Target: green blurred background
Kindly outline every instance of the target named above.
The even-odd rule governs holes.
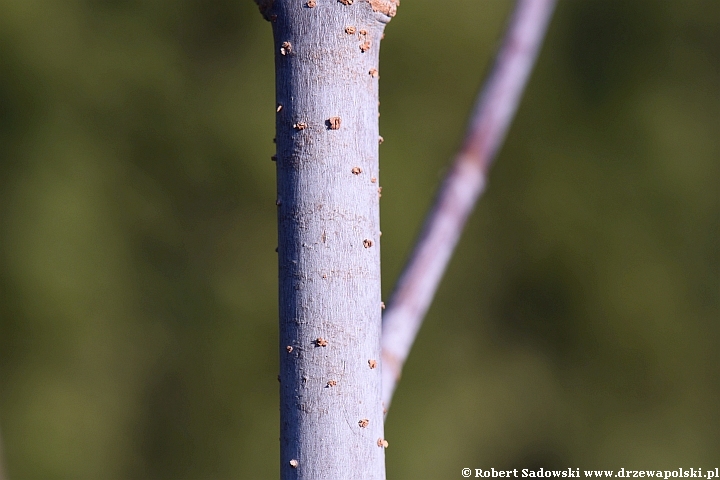
[[[274,163],[274,82],[271,31],[251,0],[0,0],[0,423],[10,479],[269,479],[278,477],[277,293]],[[720,193],[720,1],[561,1],[525,98],[491,175],[488,191],[473,215],[409,360],[386,425],[388,478],[460,478],[460,468],[712,468],[720,466]],[[467,118],[512,4],[505,1],[407,1],[387,28],[381,53],[383,290],[387,299],[450,158],[460,142]]]

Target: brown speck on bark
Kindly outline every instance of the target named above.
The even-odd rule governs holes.
[[[384,448],[388,448],[389,444],[388,443],[385,439],[381,438],[379,438],[377,442],[377,445],[380,447]]]
[[[334,380],[330,380],[327,382],[327,386],[328,388],[333,387],[337,385],[337,382]]]
[[[385,303],[381,301],[380,304],[382,310],[384,310],[386,308]]]
[[[341,3],[345,5],[352,5],[354,0],[337,0]]]
[[[322,243],[326,243],[327,236],[326,231],[323,231],[322,236],[321,234],[321,239]]]
[[[341,118],[339,117],[331,117],[328,121],[328,128],[332,130],[337,130],[340,128],[341,124]]]
[[[363,244],[365,248],[369,248],[373,246],[373,241],[369,239],[365,239],[364,241],[363,239]]]
[[[308,8],[313,8],[317,5],[316,4],[315,0],[309,0],[306,5],[307,5]]]
[[[376,177],[373,177],[370,179],[371,183],[376,183],[377,181]]]
[[[360,428],[366,428],[369,424],[370,423],[369,419],[362,419],[358,421],[358,426],[359,424]]]
[[[362,173],[362,169],[359,167],[353,167],[351,171],[352,174],[357,175],[358,175]]]
[[[356,33],[356,27],[352,26],[347,26],[345,30],[346,33],[351,35]]]
[[[318,337],[315,342],[317,346],[324,347],[325,347],[328,345],[328,341],[322,337]]]
[[[373,68],[369,70],[369,74],[374,78],[378,78],[379,77],[378,70],[374,68]]]
[[[360,31],[359,29],[359,34],[362,35],[366,35],[368,34],[367,30],[363,29],[361,29]]]
[[[286,347],[286,351],[289,353],[291,353],[293,351],[293,347],[289,345]]]
[[[294,459],[293,459],[289,461],[290,466],[293,468],[297,468],[299,464],[298,460]]]
[[[369,50],[371,45],[371,43],[369,40],[365,40],[360,46],[360,49],[363,53]]]
[[[369,359],[371,360],[368,360],[368,364],[370,369],[375,369],[377,365],[377,361],[373,359]]]
[[[382,187],[378,187],[377,192],[378,192],[378,196],[381,197],[382,195]]]
[[[299,122],[293,125],[293,127],[297,130],[303,130],[307,128],[307,124],[303,122]]]
[[[384,142],[384,138],[381,136],[379,136],[379,144],[382,144]]]
[[[281,55],[287,55],[291,53],[292,51],[292,46],[290,42],[286,41],[281,44],[281,46],[280,51]]]

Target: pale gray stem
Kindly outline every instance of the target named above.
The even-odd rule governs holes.
[[[264,16],[273,23],[276,75],[277,188],[279,259],[281,479],[384,479],[384,435],[380,364],[381,307],[379,229],[379,183],[378,76],[379,44],[385,26],[397,7],[395,0],[267,0],[259,2]]]
[[[382,332],[383,388],[383,403],[388,409],[403,366],[469,215],[484,189],[487,171],[503,141],[515,112],[540,48],[555,5],[555,0],[519,0],[511,17],[507,31],[491,72],[477,101],[463,145],[445,179],[409,260],[401,275],[383,318]]]

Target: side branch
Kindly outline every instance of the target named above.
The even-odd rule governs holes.
[[[388,409],[403,366],[469,215],[484,189],[487,172],[507,132],[537,56],[555,5],[555,0],[519,0],[511,17],[507,31],[491,72],[477,101],[464,142],[455,159],[452,167],[445,179],[420,235],[415,248],[400,278],[383,317],[382,346],[383,403]]]

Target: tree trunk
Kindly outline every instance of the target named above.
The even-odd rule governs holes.
[[[381,401],[380,346],[381,321],[378,133],[378,72],[379,46],[385,24],[395,12],[396,0],[259,0],[261,11],[273,26],[276,67],[277,118],[276,122],[279,258],[281,437],[281,479],[385,479],[384,458],[383,409]]]

